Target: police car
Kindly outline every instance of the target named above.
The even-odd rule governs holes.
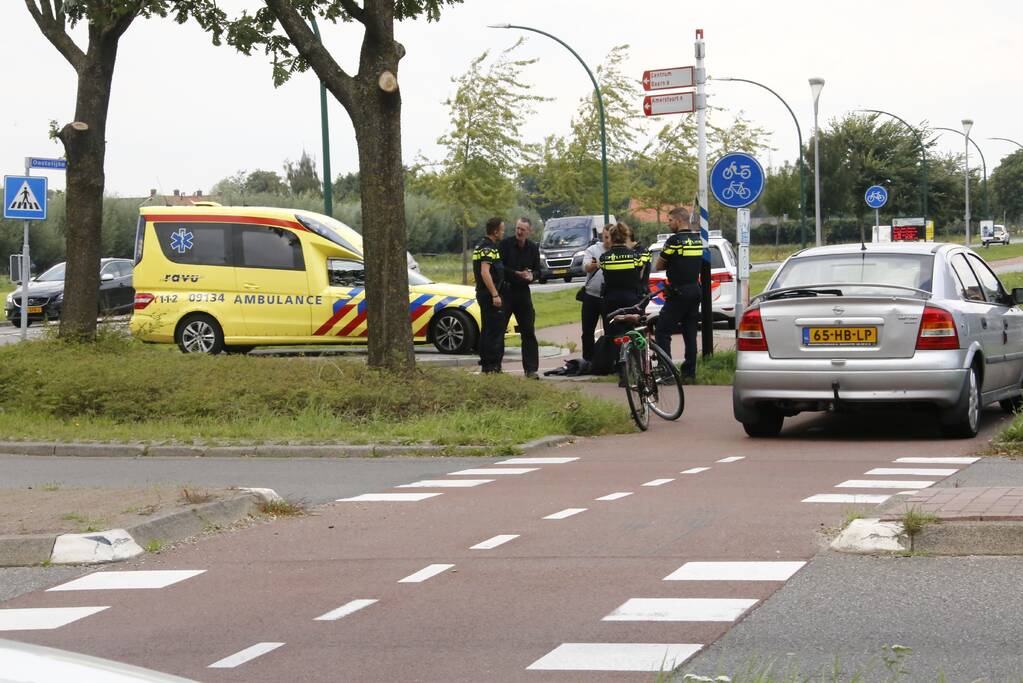
[[[720,229],[709,232],[709,247],[711,258],[711,295],[714,321],[726,321],[730,330],[735,328],[736,283],[737,259],[729,243],[722,235]],[[671,233],[663,233],[657,235],[657,241],[649,247],[653,265],[656,266],[657,259]],[[649,285],[650,291],[659,292],[666,284],[666,275],[664,271],[655,271],[650,274]],[[658,294],[650,302],[646,310],[648,317],[656,317],[665,301],[663,294]]]

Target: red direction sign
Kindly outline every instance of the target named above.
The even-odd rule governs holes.
[[[643,71],[642,83],[645,91],[695,87],[695,70],[692,66]]]
[[[693,91],[673,94],[646,96],[644,98],[643,108],[645,116],[655,116],[680,113],[690,113],[695,111],[695,100]]]

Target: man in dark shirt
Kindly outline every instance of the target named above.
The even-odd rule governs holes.
[[[476,286],[476,298],[480,308],[482,325],[479,347],[481,370],[485,373],[500,373],[503,357],[506,319],[502,309],[503,303],[501,294],[505,288],[505,270],[502,264],[498,245],[504,233],[505,225],[501,218],[495,217],[486,221],[486,235],[476,246],[472,254],[473,270]]]
[[[531,219],[522,216],[516,223],[514,235],[505,238],[500,242],[499,251],[509,286],[504,301],[505,320],[515,315],[522,344],[522,364],[526,378],[538,379],[539,355],[537,338],[535,332],[535,312],[531,298],[530,283],[540,276],[539,246],[528,238],[532,230]]]
[[[656,329],[656,344],[671,356],[671,335],[681,323],[684,343],[684,361],[681,367],[683,382],[688,383],[695,381],[697,357],[696,342],[701,292],[699,281],[703,252],[702,244],[699,233],[683,229],[688,218],[684,209],[676,208],[669,212],[668,225],[673,234],[666,242],[658,258],[655,269],[666,271],[665,302],[658,317]]]

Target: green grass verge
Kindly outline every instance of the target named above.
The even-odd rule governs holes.
[[[4,296],[15,289],[14,283],[9,280],[6,276],[0,276],[0,297]],[[31,287],[30,290],[31,293]]]
[[[208,443],[257,442],[431,443],[501,448],[551,434],[594,435],[632,431],[624,408],[574,391],[510,376],[482,376],[451,369],[422,367],[406,378],[371,369],[358,361],[318,358],[183,355],[169,347],[144,345],[109,332],[98,343],[85,345],[47,340],[0,347],[0,439],[79,440]]]
[[[736,352],[732,350],[715,351],[708,359],[700,355],[697,360],[697,371],[696,384],[703,385],[724,385],[729,386],[733,384],[736,365]]]
[[[458,284],[463,283],[462,272],[462,254],[415,255],[415,259],[419,263],[422,274],[434,281]],[[468,265],[468,284],[473,284],[472,266],[471,261]]]

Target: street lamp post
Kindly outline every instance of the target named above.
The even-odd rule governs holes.
[[[934,127],[934,130],[938,130],[951,132],[962,135],[967,138],[969,144],[972,144],[980,157],[982,162],[982,168],[984,187],[984,214],[987,219],[991,219],[989,200],[989,189],[987,181],[986,160],[981,149],[974,139],[969,137],[965,136],[963,132],[955,129],[940,127]]]
[[[529,31],[543,35],[557,42],[567,49],[578,61],[583,67],[590,79],[597,99],[601,148],[602,190],[603,194],[603,216],[605,225],[609,223],[609,198],[607,152],[604,103],[599,85],[592,72],[577,52],[565,42],[551,34],[532,27],[504,23],[489,25],[489,28],[514,29]]]
[[[1011,139],[999,137],[987,138],[990,140],[995,140],[1009,142],[1016,145],[1021,148],[1023,148],[1023,144]]]
[[[799,198],[800,218],[800,235],[801,245],[804,249],[806,245],[806,220],[805,197],[805,165],[803,157],[803,151],[801,129],[797,118],[792,109],[784,99],[776,92],[766,85],[749,79],[728,77],[718,77],[713,80],[722,81],[732,81],[748,83],[758,86],[766,90],[776,97],[786,108],[792,117],[796,127],[799,150],[798,156],[800,179],[800,194]]]
[[[324,210],[325,215],[332,216],[333,209],[330,158],[329,133],[326,86],[320,79],[320,96],[321,118],[323,165],[323,188]],[[315,17],[312,17],[312,27],[317,40],[320,40],[320,35]]]
[[[859,109],[858,112],[866,112],[887,115],[897,120],[910,129],[916,138],[920,147],[921,155],[921,207],[923,219],[926,226],[928,211],[928,171],[926,149],[923,139],[919,131],[904,119],[888,111],[872,109]]]
[[[815,216],[816,246],[821,246],[822,241],[820,185],[819,152],[819,132],[818,113],[819,109],[818,105],[820,94],[825,82],[823,78],[811,78],[809,81],[813,98],[814,118],[814,159],[815,165],[814,169],[815,185]]]
[[[964,133],[965,141],[964,145],[965,151],[964,176],[965,180],[965,237],[966,245],[971,246],[970,221],[969,174],[969,136],[973,123],[972,119],[963,119],[962,124]]]

